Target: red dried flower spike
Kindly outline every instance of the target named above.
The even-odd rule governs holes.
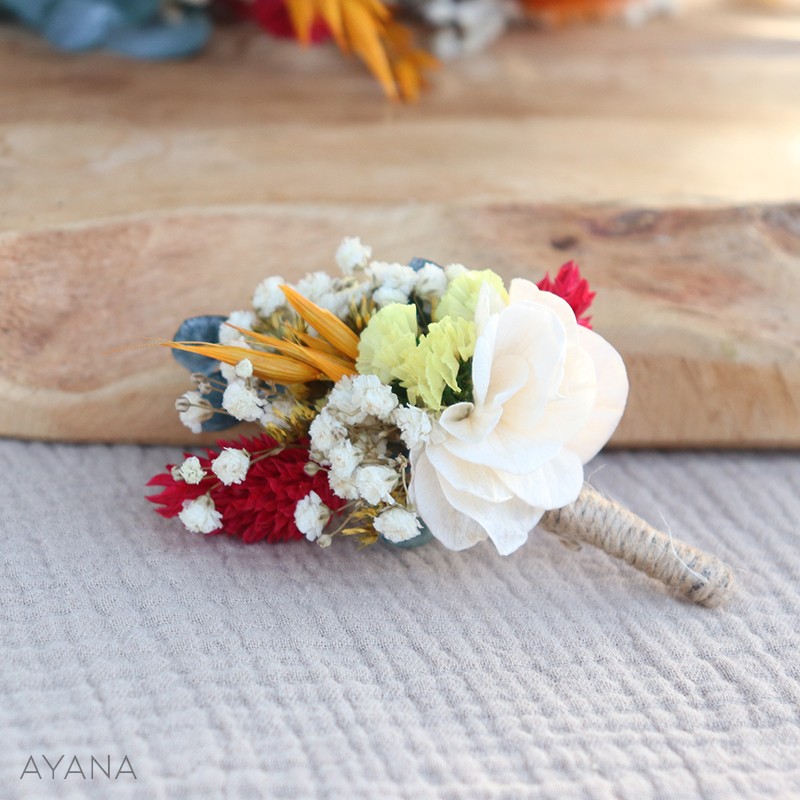
[[[252,20],[264,30],[274,36],[284,38],[299,38],[284,0],[254,0],[248,3],[241,0],[217,0],[218,3],[239,17]],[[313,22],[310,29],[309,43],[320,43],[331,38],[330,30],[323,20],[317,17]]]
[[[207,475],[198,485],[174,480],[171,473],[172,465],[167,465],[167,471],[154,476],[146,485],[164,487],[160,493],[146,497],[149,501],[161,506],[155,511],[166,518],[176,517],[182,509],[184,501],[196,499],[210,490],[216,509],[222,514],[223,527],[213,533],[226,533],[251,543],[266,539],[270,543],[305,538],[296,527],[294,513],[297,502],[313,490],[333,512],[346,502],[332,493],[329,486],[326,471],[321,469],[311,476],[306,473],[304,467],[310,460],[307,440],[301,440],[274,455],[259,459],[258,456],[278,446],[274,440],[263,434],[253,439],[242,438],[238,441],[221,441],[217,443],[218,450],[207,449],[208,457],[199,457],[200,463]],[[242,483],[224,486],[211,471],[211,462],[226,447],[242,449],[251,454],[251,462],[246,478]]]
[[[554,281],[550,279],[549,272],[545,276],[537,285],[540,290],[551,292],[564,299],[570,306],[574,312],[579,324],[591,329],[591,316],[582,316],[590,307],[596,293],[591,291],[587,280],[582,278],[579,266],[573,261],[569,261],[560,267],[559,271]]]

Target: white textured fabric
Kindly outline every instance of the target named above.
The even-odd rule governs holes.
[[[596,551],[571,552],[542,532],[511,557],[500,557],[489,543],[457,554],[433,544],[410,552],[379,546],[360,553],[345,541],[324,551],[307,543],[246,546],[228,538],[195,536],[156,516],[142,497],[144,481],[179,454],[168,448],[86,447],[0,442],[2,554],[0,688],[0,795],[4,798],[309,798],[509,798],[681,798],[800,797],[800,557],[797,522],[800,512],[800,456],[784,454],[603,454],[590,467],[595,485],[657,523],[663,513],[676,535],[709,549],[736,567],[739,583],[737,598],[725,609],[712,611],[677,601],[631,569]],[[89,759],[92,754],[128,755],[138,780],[68,777],[19,778],[29,755]]]

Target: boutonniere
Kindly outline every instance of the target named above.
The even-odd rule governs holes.
[[[627,373],[618,351],[593,330],[587,313],[595,295],[572,261],[537,283],[517,278],[507,286],[495,272],[414,259],[408,264],[379,262],[357,238],[347,238],[336,252],[339,276],[316,271],[293,286],[276,275],[256,286],[251,309],[185,320],[168,346],[191,373],[194,387],[177,400],[180,420],[194,431],[218,431],[243,421],[259,425],[258,435],[222,442],[203,457],[189,456],[149,482],[164,489],[150,498],[164,517],[178,517],[189,531],[205,534],[229,533],[247,542],[304,539],[325,547],[344,537],[408,547],[434,540],[451,550],[463,550],[487,541],[503,556],[520,549],[537,525],[568,543],[590,544],[624,560],[699,604],[718,605],[732,584],[731,571],[720,561],[658,530],[584,483],[584,466],[606,444],[622,416],[628,393]]]

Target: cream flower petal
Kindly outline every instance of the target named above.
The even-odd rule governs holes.
[[[529,412],[516,396],[504,405],[503,423],[522,427],[527,419],[527,436],[537,441],[552,441],[563,443],[578,433],[586,425],[597,397],[597,380],[594,362],[590,355],[580,347],[567,347],[562,378],[555,393],[549,398],[543,414],[532,425]]]
[[[452,507],[477,523],[488,535],[501,555],[507,555],[513,552],[527,541],[528,535],[544,514],[544,509],[536,508],[515,497],[501,503],[488,503],[467,492],[458,491],[445,479],[439,475],[441,489],[446,499]]]
[[[477,338],[473,355],[472,375],[473,389],[473,399],[476,405],[484,405],[491,377],[491,371],[499,318],[496,314],[490,318]]]
[[[455,488],[461,491],[469,492],[482,499],[494,503],[501,502],[512,498],[515,494],[501,479],[499,473],[488,471],[481,465],[477,465],[463,460],[451,454],[444,446],[427,446],[426,454],[438,475],[442,476]]]
[[[456,510],[444,495],[437,474],[423,450],[411,455],[412,471],[412,480],[409,489],[409,496],[419,515],[434,536],[446,547],[452,550],[462,550],[470,547],[487,538],[486,531],[472,519]]]
[[[452,455],[492,470],[508,471],[514,474],[526,474],[536,469],[559,452],[563,445],[553,436],[534,441],[528,434],[529,426],[518,428],[503,420],[503,424],[498,426],[479,442],[462,442],[450,437],[442,444]]]
[[[509,303],[531,303],[547,307],[556,314],[564,326],[568,338],[573,344],[576,340],[576,321],[574,311],[564,299],[553,293],[540,290],[533,282],[525,279],[513,279],[510,285],[509,294]]]
[[[480,442],[494,429],[502,417],[503,413],[502,407],[476,409],[473,403],[463,402],[445,408],[439,420],[439,424],[443,430],[458,440],[471,443]]]
[[[518,474],[531,472],[560,450],[563,440],[551,435],[533,437],[531,433],[546,410],[546,404],[556,394],[562,379],[565,348],[565,334],[559,319],[548,309],[542,306],[519,305],[508,307],[487,323],[486,331],[495,334],[490,343],[494,349],[488,353],[480,347],[482,339],[478,339],[473,360],[473,376],[487,373],[485,358],[490,364],[490,380],[483,394],[486,401],[502,402],[508,394],[511,398],[502,403],[503,413],[500,423],[488,430],[484,441],[475,441],[475,436],[458,436],[454,430],[459,426],[476,425],[469,417],[458,422],[448,420],[448,428],[455,436],[446,444],[452,453],[464,459],[493,469],[508,470]],[[509,383],[508,365],[522,358],[529,371],[526,383],[516,388],[513,382]],[[480,420],[483,403],[475,392],[475,413]],[[495,386],[495,363],[499,380]],[[496,320],[496,331],[492,327]],[[506,361],[505,356],[514,357]]]
[[[578,338],[580,345],[593,360],[597,376],[597,395],[589,418],[583,428],[569,439],[566,446],[580,457],[584,464],[594,457],[609,439],[619,423],[626,405],[629,387],[626,369],[620,355],[607,341],[591,330],[581,326],[578,330]]]
[[[505,301],[490,283],[484,282],[481,286],[475,313],[474,320],[477,334],[481,335],[486,324],[492,315],[499,313],[507,304]]]
[[[496,473],[502,484],[520,499],[535,507],[548,510],[562,507],[576,500],[583,484],[583,471],[581,459],[569,450],[564,449],[538,469],[526,475],[515,475],[505,472]]]
[[[496,408],[502,406],[529,383],[530,368],[526,359],[515,353],[506,352],[495,357],[491,372],[491,393],[487,400],[488,405]]]

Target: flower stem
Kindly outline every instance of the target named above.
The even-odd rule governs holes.
[[[732,570],[719,559],[654,528],[624,507],[604,497],[586,483],[577,500],[569,506],[546,512],[540,523],[542,527],[569,543],[590,544],[627,563],[678,592],[692,602],[711,607],[719,605],[727,598],[734,582]]]

